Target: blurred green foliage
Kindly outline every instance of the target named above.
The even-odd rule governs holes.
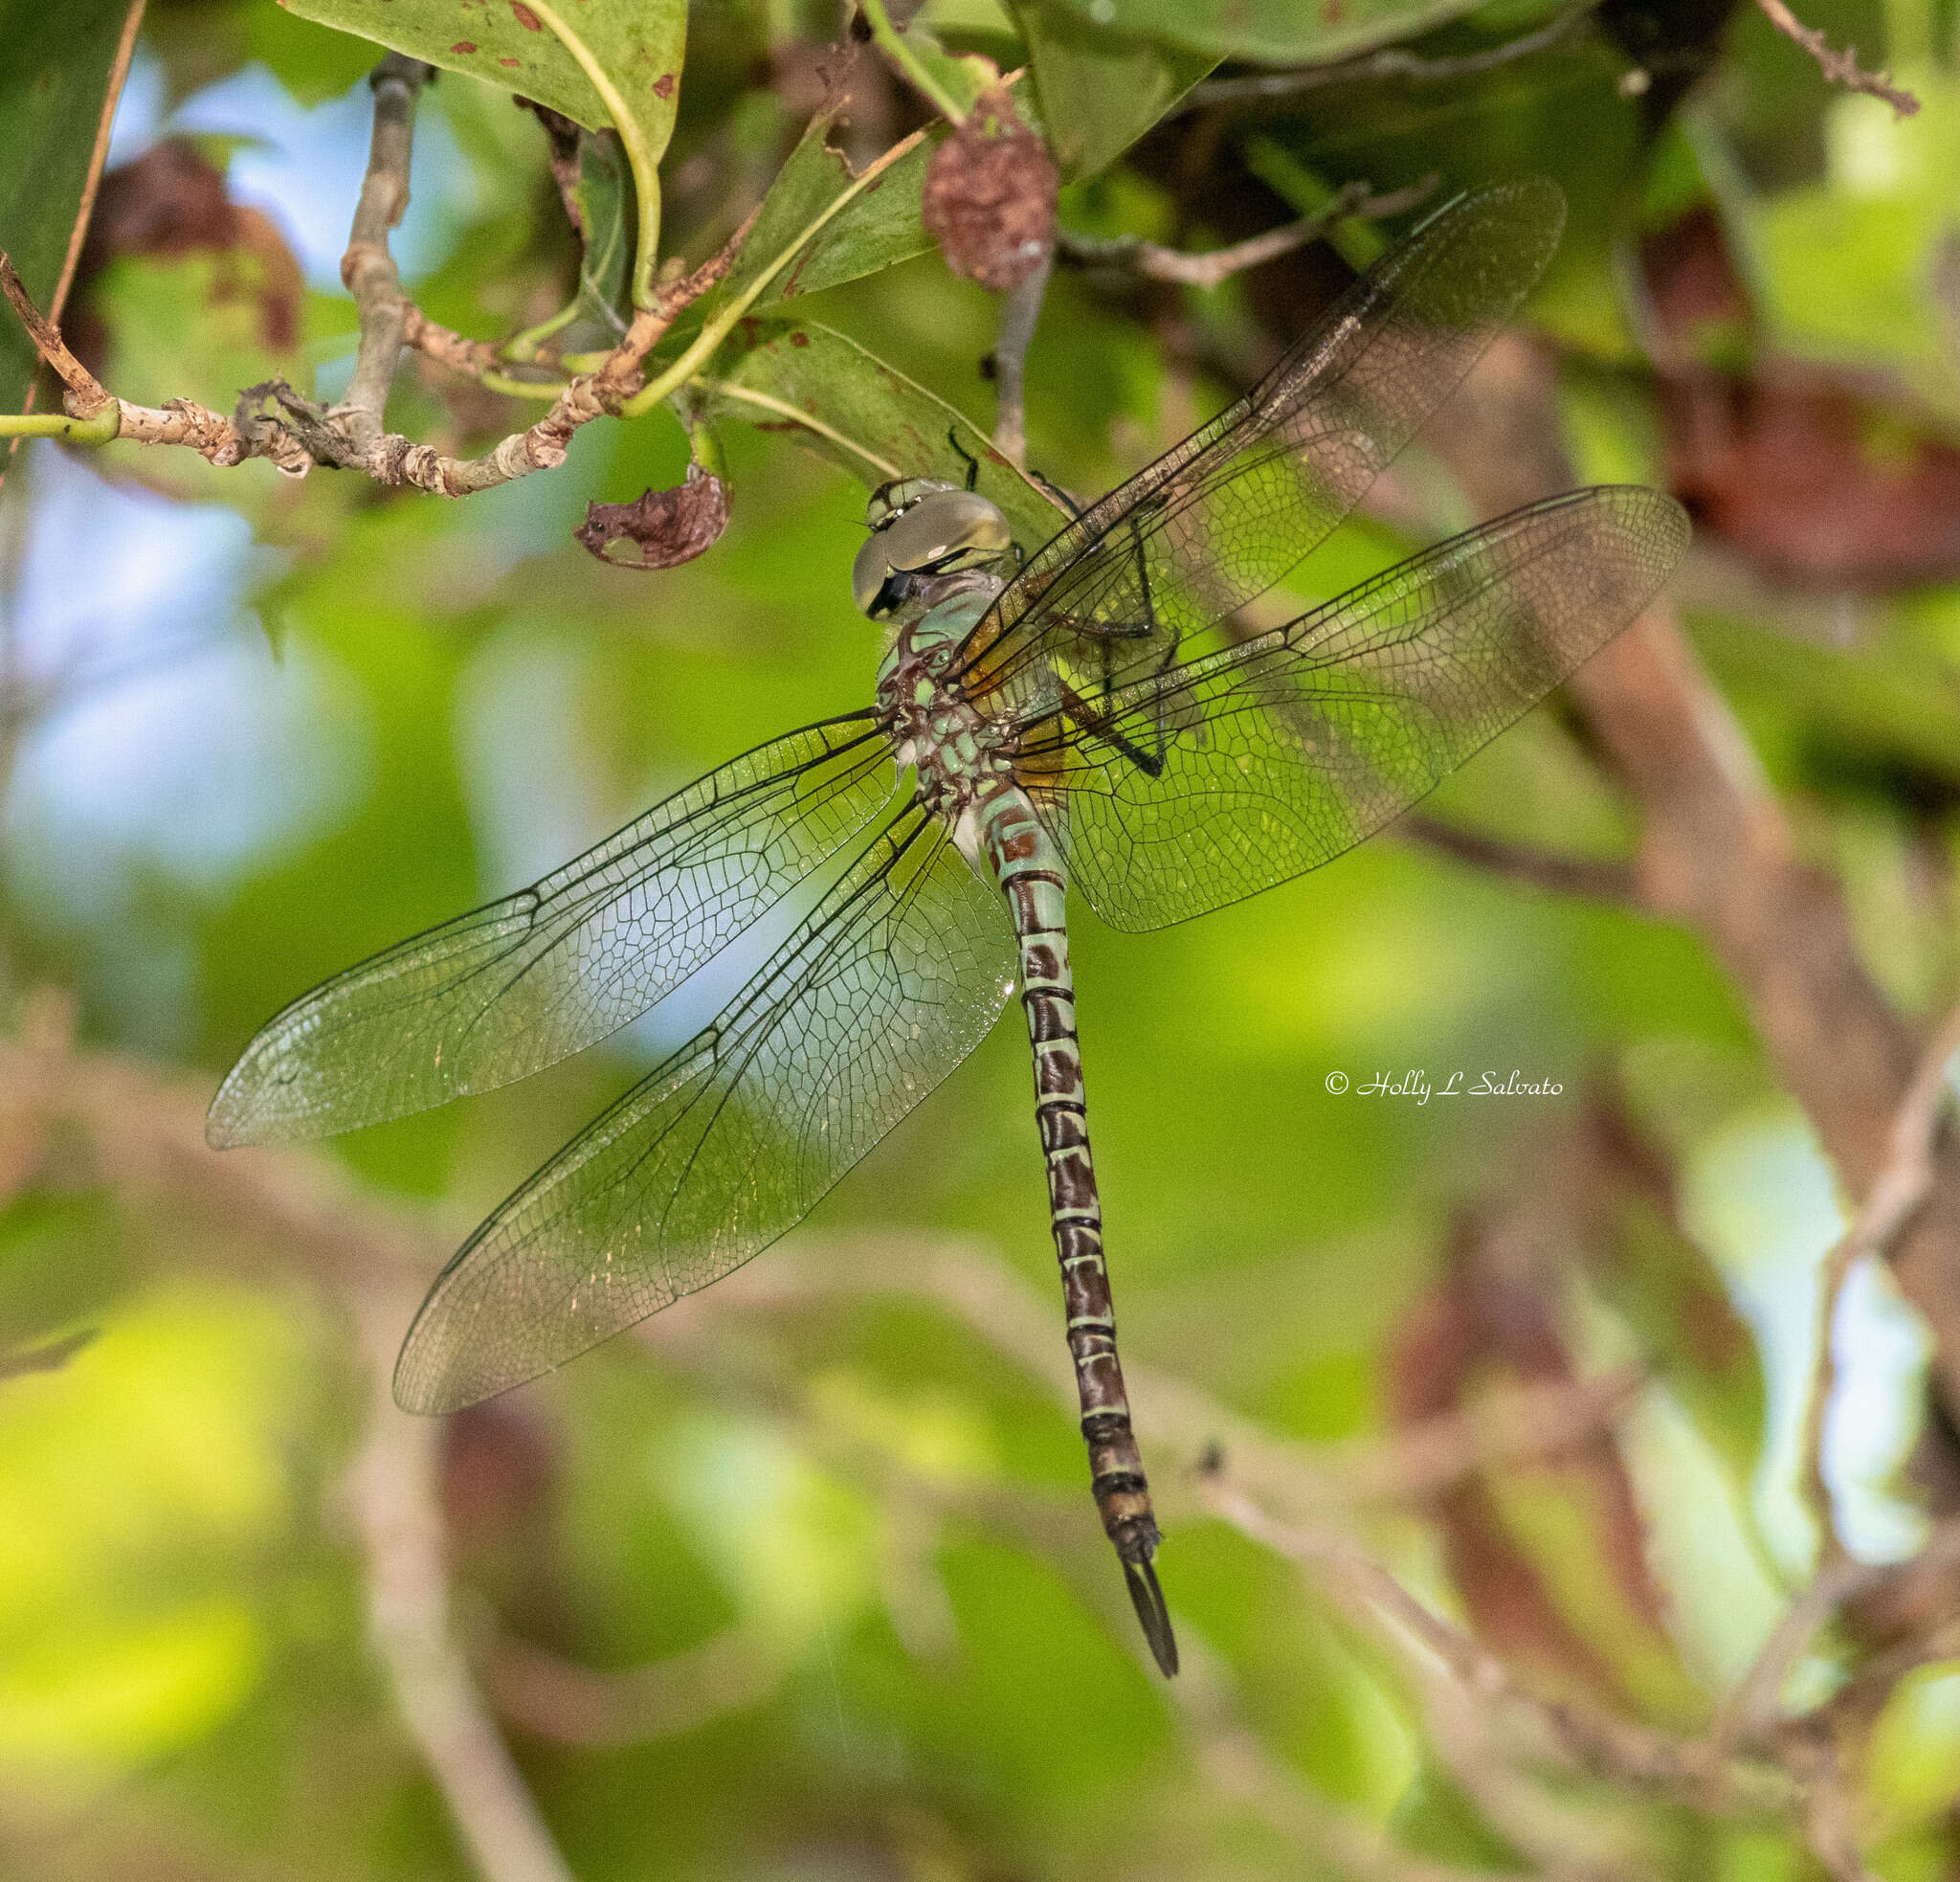
[[[742,328],[709,376],[734,501],[726,537],[707,556],[650,577],[600,565],[569,539],[587,500],[623,501],[680,480],[688,439],[672,414],[578,434],[568,463],[455,504],[127,448],[59,459],[36,444],[0,506],[1,607],[12,658],[0,969],[14,1008],[50,981],[75,991],[84,1047],[193,1068],[204,1087],[272,1011],[356,957],[531,878],[737,750],[867,699],[878,633],[851,609],[866,452],[927,467],[955,421],[985,434],[996,303],[930,253],[894,193],[812,252],[792,324]],[[1542,1601],[1540,1670],[1671,1729],[1696,1730],[1743,1670],[1810,1560],[1815,1539],[1791,1484],[1817,1265],[1839,1226],[1838,1200],[1807,1127],[1776,1089],[1731,989],[1692,936],[1603,902],[1549,898],[1390,836],[1315,876],[1192,926],[1120,937],[1083,913],[1074,941],[1126,1352],[1318,1457],[1387,1440],[1409,1382],[1396,1374],[1466,1222],[1559,1191],[1562,1149],[1606,1106],[1666,1169],[1567,1224],[1533,1309],[1587,1369],[1630,1359],[1655,1378],[1622,1434],[1622,1475],[1561,1461],[1495,1473],[1486,1499],[1442,1529],[1392,1502],[1369,1512],[1369,1540],[1414,1589],[1461,1614],[1471,1542]],[[732,1695],[599,1746],[507,1728],[546,1820],[584,1882],[604,1877],[1317,1874],[1342,1864],[1221,1779],[1201,1705],[1146,1673],[1082,1494],[1080,1445],[1043,1381],[949,1304],[862,1288],[693,1321],[695,1342],[620,1339],[446,1441],[456,1627],[479,1667],[515,1643],[574,1669],[568,1705],[731,1640],[746,1669]],[[370,1416],[345,1299],[296,1253],[203,1208],[131,1199],[57,1141],[1,1154],[0,1353],[82,1326],[102,1331],[61,1370],[0,1379],[0,1848],[9,1871],[42,1876],[445,1877],[468,1871],[369,1644],[362,1556],[342,1479]],[[1424,60],[1459,60],[1539,31],[1553,9],[1518,1],[1348,9],[932,0],[918,27],[1013,63],[1025,29],[1042,111],[1065,145],[1067,227],[1203,248],[1323,204],[1359,179],[1557,177],[1573,204],[1568,238],[1531,313],[1561,347],[1566,443],[1587,478],[1664,480],[1631,246],[1687,206],[1713,205],[1758,301],[1765,345],[1908,389],[1914,424],[1960,416],[1940,244],[1953,242],[1960,78],[1954,9],[1917,0],[1823,0],[1803,10],[1925,103],[1911,121],[1827,87],[1804,54],[1738,8],[1692,91],[1659,101],[1626,45],[1588,26],[1452,77],[1352,75],[1219,121],[1209,166],[1177,130],[1056,101],[1083,95],[1080,64],[1163,108],[1217,59],[1218,77],[1401,42]],[[1845,881],[1874,976],[1906,1011],[1950,1001],[1955,806],[1960,805],[1960,585],[1789,594],[1718,549],[1685,590],[1704,656],[1819,862]],[[1387,1826],[1407,1851],[1468,1869],[1539,1867],[1519,1822],[1470,1794],[1408,1681],[1274,1553],[1206,1513],[1191,1484],[1165,1482],[1163,1572],[1201,1693],[1230,1692],[1236,1720],[1287,1782]],[[1028,363],[1032,461],[1083,496],[1098,493],[1182,437],[1271,353],[1271,288],[1242,278],[1209,295],[1058,269]],[[1006,1025],[765,1264],[962,1250],[1047,1300],[1054,1290],[1025,1054]],[[708,0],[691,20],[664,168],[664,248],[702,259],[786,164],[813,202],[844,185],[837,159],[797,142],[835,14],[798,0]],[[431,315],[485,340],[547,321],[581,291],[575,245],[530,116],[469,74],[469,54],[424,99],[453,170],[411,287]],[[288,345],[270,343],[238,252],[132,252],[87,287],[107,348],[98,363],[124,396],[220,406],[277,370],[345,384],[352,305],[317,268]],[[536,1079],[326,1153],[387,1199],[458,1234],[646,1066],[637,1033]],[[233,99],[231,130],[275,138],[238,101],[278,96],[296,140],[305,113],[362,99],[374,47],[252,0],[151,0],[130,112],[144,135],[189,99]],[[1623,857],[1635,836],[1565,715],[1541,710],[1438,794],[1436,816],[1539,848]],[[1885,1878],[1950,1871],[1960,1703],[1950,1665],[1903,1687],[1880,1723],[1860,1831]],[[1852,1426],[1834,1483],[1858,1533],[1897,1549],[1916,1532],[1894,1475],[1913,1427],[1924,1344],[1881,1279],[1842,1359]],[[1641,1874],[1808,1877],[1812,1859],[1784,1827],[1640,1803]],[[449,448],[481,448],[521,410],[434,368],[406,366],[390,424]],[[1558,1096],[1423,1103],[1357,1088],[1379,1074],[1522,1073]],[[1323,595],[1405,552],[1394,527],[1354,524],[1292,586]],[[860,162],[921,121],[903,89],[873,78],[840,133]],[[805,452],[741,391],[824,403],[862,448]],[[1410,453],[1407,504],[1441,529],[1470,519],[1438,459]],[[1517,1381],[1501,1342],[1465,1361],[1461,1396]],[[1037,532],[1053,506],[1003,466],[987,466]],[[22,164],[0,126],[0,211],[13,216]],[[284,171],[282,216],[326,186]],[[20,38],[0,38],[0,100],[18,78]],[[67,186],[39,201],[38,241],[64,216]],[[1376,232],[1337,230],[1336,252],[1364,260]]]

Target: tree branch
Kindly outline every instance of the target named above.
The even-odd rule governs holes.
[[[1891,1158],[1893,1124],[1922,1058],[1911,1031],[1889,1007],[1862,966],[1840,885],[1801,860],[1795,837],[1732,714],[1697,661],[1669,603],[1661,600],[1582,668],[1569,683],[1601,748],[1644,816],[1638,869],[1641,903],[1700,934],[1737,989],[1778,1079],[1804,1109],[1848,1194],[1868,1196]],[[1495,514],[1570,486],[1572,474],[1560,447],[1551,362],[1542,348],[1522,337],[1503,337],[1455,400],[1456,420],[1437,441],[1481,511]],[[1933,1181],[1921,1207],[1893,1239],[1889,1256],[1901,1288],[1928,1323],[1937,1345],[1936,1369],[1948,1404],[1960,1408],[1960,1143],[1948,1134],[1932,1146]]]
[[[445,1546],[437,1488],[441,1425],[397,1410],[389,1388],[395,1345],[414,1298],[397,1289],[363,1288],[353,1297],[372,1377],[368,1437],[347,1479],[354,1515],[366,1548],[370,1627],[402,1714],[484,1882],[573,1882],[451,1638]]]
[[[593,1748],[616,1748],[693,1732],[715,1718],[766,1702],[782,1685],[785,1668],[739,1628],[731,1628],[681,1652],[625,1670],[602,1671],[573,1664],[516,1637],[501,1636],[483,1657],[483,1677],[499,1715],[525,1732],[553,1742]]]
[[[1712,1742],[1723,1749],[1746,1749],[1773,1740],[1784,1689],[1819,1630],[1842,1605],[1910,1573],[1943,1569],[1960,1562],[1960,1522],[1949,1522],[1936,1529],[1917,1556],[1904,1562],[1861,1562],[1840,1552],[1827,1557],[1810,1581],[1793,1601],[1718,1712],[1709,1734]]]
[[[383,436],[385,409],[404,340],[407,302],[389,245],[389,234],[398,225],[408,205],[414,118],[420,89],[434,78],[434,68],[399,54],[389,54],[369,76],[374,103],[369,157],[340,273],[356,305],[360,338],[348,391],[337,410],[352,448],[361,454],[370,451]]]
[[[1950,1096],[1948,1068],[1960,1045],[1960,1007],[1954,1008],[1935,1030],[1893,1117],[1888,1157],[1870,1186],[1855,1220],[1820,1266],[1816,1344],[1802,1435],[1803,1478],[1826,1558],[1839,1547],[1822,1457],[1828,1414],[1838,1380],[1832,1330],[1843,1289],[1851,1271],[1864,1259],[1883,1252],[1924,1202],[1936,1177],[1931,1154],[1934,1137]]]
[[[1406,815],[1392,827],[1407,838],[1454,860],[1550,893],[1575,895],[1629,907],[1640,907],[1639,877],[1635,865],[1610,861],[1560,855],[1461,827],[1418,812]]]
[[[73,1049],[69,1003],[42,994],[30,1000],[20,1038],[0,1041],[0,1194],[30,1181],[55,1144],[85,1152],[91,1176],[127,1197],[156,1200],[241,1239],[262,1241],[309,1269],[346,1301],[360,1329],[374,1380],[367,1441],[348,1479],[352,1509],[368,1554],[372,1628],[406,1718],[486,1882],[570,1882],[448,1635],[446,1569],[434,1482],[440,1425],[397,1412],[389,1386],[394,1347],[427,1273],[439,1264],[451,1239],[368,1197],[331,1160],[292,1152],[258,1151],[248,1156],[219,1156],[203,1141],[207,1090],[180,1085],[124,1059]]]
[[[1377,196],[1365,181],[1346,184],[1326,208],[1292,223],[1223,248],[1198,254],[1186,254],[1136,236],[1094,237],[1063,230],[1057,231],[1057,255],[1064,261],[1079,267],[1120,267],[1149,279],[1213,289],[1233,275],[1262,264],[1322,237],[1330,228],[1350,217],[1374,218],[1399,213],[1421,203],[1437,190],[1441,179],[1434,171],[1416,184]]]
[[[1400,79],[1415,83],[1435,83],[1483,74],[1556,46],[1592,17],[1597,0],[1587,2],[1521,36],[1478,53],[1439,57],[1423,56],[1396,47],[1299,70],[1201,81],[1175,108],[1176,115],[1197,109],[1288,101],[1329,87],[1386,79]]]
[[[652,388],[646,388],[642,364],[678,314],[725,275],[754,218],[752,213],[719,253],[635,315],[618,344],[592,370],[561,384],[540,385],[509,379],[496,351],[428,320],[404,295],[387,240],[406,203],[415,100],[427,67],[390,54],[374,73],[375,115],[368,165],[342,268],[360,318],[360,342],[347,396],[333,410],[323,409],[280,380],[246,390],[232,421],[188,400],[173,400],[158,411],[113,397],[74,355],[32,302],[0,254],[0,285],[37,347],[67,387],[70,422],[0,414],[0,436],[54,432],[76,442],[103,443],[115,438],[191,448],[223,468],[263,456],[290,474],[302,475],[316,463],[360,471],[387,486],[412,486],[450,498],[470,495],[563,463],[573,433],[597,417],[618,414],[648,391],[663,396],[702,365],[723,334],[706,335]],[[476,459],[455,459],[383,429],[383,411],[402,347],[406,343],[498,390],[553,399],[546,414]],[[899,146],[857,179],[861,189],[902,151]]]
[[[1917,113],[1921,107],[1918,97],[1889,83],[1884,74],[1867,74],[1858,66],[1855,47],[1840,52],[1831,49],[1823,30],[1805,27],[1783,0],[1756,0],[1760,10],[1777,31],[1810,53],[1826,80],[1855,92],[1876,97],[1888,103],[1900,119]]]
[[[1246,1535],[1314,1572],[1331,1599],[1370,1631],[1394,1643],[1396,1632],[1425,1650],[1474,1698],[1511,1704],[1534,1719],[1556,1748],[1574,1767],[1704,1809],[1782,1810],[1792,1798],[1773,1771],[1737,1759],[1706,1742],[1674,1737],[1572,1699],[1548,1697],[1526,1687],[1508,1666],[1472,1635],[1444,1620],[1409,1593],[1392,1573],[1358,1549],[1281,1523],[1268,1516],[1251,1498],[1219,1476],[1206,1486],[1205,1500],[1213,1511]],[[1393,1624],[1385,1635],[1381,1621]]]

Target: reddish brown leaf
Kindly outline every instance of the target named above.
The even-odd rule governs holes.
[[[1877,591],[1954,579],[1960,572],[1960,449],[1894,403],[1863,396],[1839,372],[1781,360],[1748,377],[1699,368],[1663,380],[1660,391],[1671,486],[1702,526],[1722,536],[1774,580],[1812,589]]]
[[[1465,1217],[1453,1236],[1448,1273],[1405,1314],[1388,1360],[1388,1398],[1396,1423],[1418,1423],[1460,1409],[1495,1380],[1539,1383],[1573,1380],[1577,1375],[1551,1303],[1558,1298],[1558,1268],[1590,1243],[1601,1226],[1601,1185],[1613,1179],[1590,1132],[1580,1131],[1548,1147],[1553,1167],[1536,1167],[1515,1204],[1486,1217]],[[1623,1705],[1638,1703],[1603,1642],[1592,1640],[1564,1609],[1528,1546],[1512,1533],[1491,1478],[1474,1476],[1434,1498],[1428,1512],[1440,1530],[1446,1562],[1478,1633],[1504,1657]],[[1664,1642],[1663,1601],[1647,1571],[1642,1522],[1633,1486],[1612,1436],[1599,1434],[1575,1441],[1535,1467],[1532,1476],[1569,1497],[1585,1515],[1597,1555],[1629,1612]]]
[[[296,345],[304,275],[274,224],[260,211],[236,205],[227,196],[225,176],[187,139],[167,139],[104,176],[77,272],[78,315],[71,320],[67,337],[83,362],[99,367],[105,350],[105,335],[87,299],[89,287],[110,262],[122,255],[175,258],[196,252],[249,257],[257,263],[249,290],[234,271],[221,275],[216,290],[221,299],[250,290],[257,301],[260,337],[267,348],[283,352]]]
[[[1667,339],[1685,351],[1705,357],[1713,347],[1746,337],[1755,329],[1755,314],[1748,289],[1730,256],[1717,211],[1706,204],[1696,207],[1664,228],[1646,235],[1641,244],[1641,263],[1652,311]]]
[[[1053,247],[1058,175],[1043,141],[1021,123],[1004,87],[985,92],[960,126],[935,151],[926,168],[922,208],[924,222],[952,270],[1001,293],[1016,287],[1037,269]]]
[[[440,1489],[445,1526],[460,1548],[496,1548],[535,1530],[548,1509],[560,1467],[550,1430],[519,1400],[505,1399],[470,1406],[445,1423],[442,1445]]]
[[[1671,486],[1705,531],[1724,539],[1772,581],[1824,592],[1875,591],[1949,580],[1960,574],[1960,441],[1946,435],[1897,390],[1872,375],[1772,355],[1760,347],[1757,317],[1714,210],[1704,206],[1647,238],[1641,255],[1650,303],[1664,343],[1657,372]]]
[[[719,539],[726,526],[729,507],[727,485],[697,463],[690,463],[683,485],[661,491],[648,490],[630,504],[589,504],[586,522],[574,531],[575,538],[596,557],[617,567],[653,571],[674,567],[700,556]]]

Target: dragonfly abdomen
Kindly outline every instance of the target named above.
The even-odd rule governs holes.
[[[982,791],[976,803],[981,857],[1007,899],[1018,943],[1020,988],[1035,1066],[1037,1120],[1046,1166],[1051,1217],[1094,1494],[1102,1524],[1125,1567],[1132,1601],[1159,1665],[1168,1675],[1177,1669],[1176,1643],[1151,1562],[1160,1539],[1126,1398],[1102,1242],[1102,1209],[1086,1125],[1086,1100],[1067,940],[1063,860],[1022,788],[1006,782]]]

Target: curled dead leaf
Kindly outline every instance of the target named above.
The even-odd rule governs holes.
[[[616,567],[652,571],[679,566],[702,554],[718,540],[726,527],[730,500],[725,482],[697,463],[690,463],[683,485],[658,491],[648,489],[640,498],[626,504],[589,503],[586,522],[573,532],[577,540],[594,556]]]
[[[985,92],[962,123],[941,145],[928,163],[922,203],[923,221],[951,269],[997,292],[1011,291],[1036,272],[1053,248],[1058,173],[1042,139],[1021,123],[1004,87]]]

